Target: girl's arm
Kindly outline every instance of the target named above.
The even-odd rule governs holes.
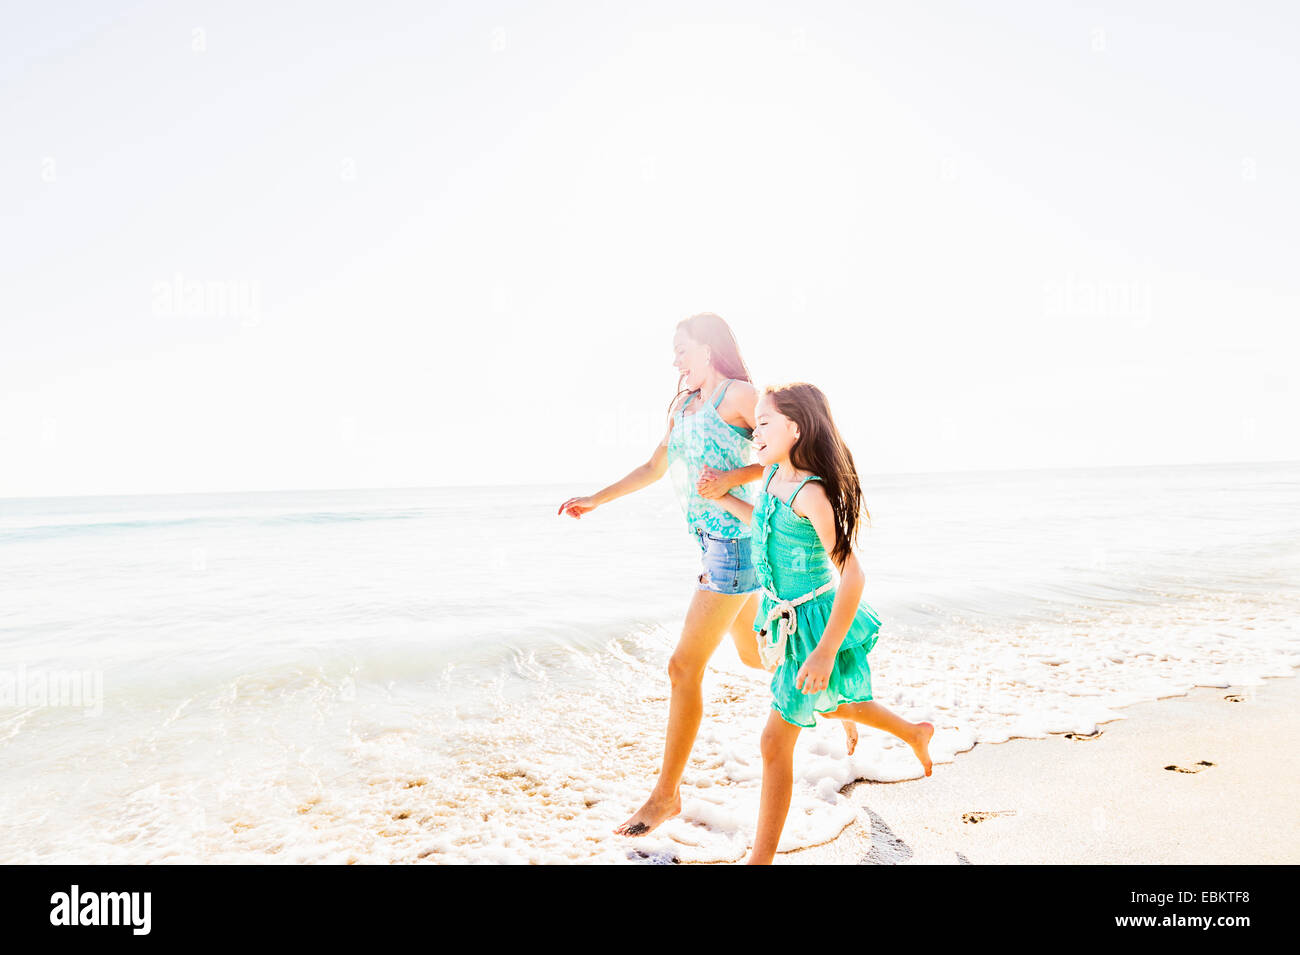
[[[841,578],[826,627],[816,648],[808,657],[796,676],[795,685],[806,693],[814,692],[826,686],[836,656],[857,611],[865,583],[865,576],[854,550],[839,568]],[[836,539],[834,515],[829,499],[818,482],[809,482],[797,495],[800,510],[812,523],[824,548],[829,553],[833,551]]]
[[[727,511],[748,525],[752,523],[753,505],[729,493],[718,499],[718,503]]]
[[[589,496],[570,498],[559,507],[557,514],[568,513],[571,517],[578,518],[599,506],[641,489],[660,479],[667,472],[667,447],[672,425],[671,420],[664,437],[647,462],[634,469],[618,481]]]
[[[697,485],[697,491],[704,498],[718,500],[726,496],[731,489],[758,479],[763,473],[764,467],[758,463],[731,470],[719,470],[709,467],[702,468]]]

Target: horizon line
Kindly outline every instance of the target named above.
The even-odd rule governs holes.
[[[187,496],[222,494],[262,494],[303,492],[394,491],[499,487],[541,487],[580,482],[570,479],[561,479],[547,482],[396,485],[332,487],[305,487],[168,491],[141,491],[31,495],[0,495],[0,501],[43,500],[87,498]],[[1290,459],[1215,461],[1132,464],[1041,466],[1006,468],[960,468],[932,471],[860,471],[862,477],[889,477],[1065,471],[1214,467],[1248,465],[1300,464],[1300,458]]]

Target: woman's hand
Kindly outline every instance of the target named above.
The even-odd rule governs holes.
[[[824,650],[819,646],[808,657],[798,672],[795,679],[795,686],[808,696],[824,690],[828,686],[829,678],[834,666],[835,654]]]
[[[557,511],[557,515],[565,513],[576,519],[593,510],[598,506],[593,497],[584,496],[571,498],[564,502]]]
[[[701,470],[696,489],[700,496],[709,499],[719,499],[723,497],[736,485],[731,471],[718,470],[707,466]]]

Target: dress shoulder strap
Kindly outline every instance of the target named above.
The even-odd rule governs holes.
[[[733,379],[724,379],[719,385],[715,392],[712,402],[714,408],[717,409],[722,401],[729,386],[732,383]]]
[[[788,507],[792,507],[793,501],[796,496],[806,483],[813,480],[822,481],[821,477],[815,475],[811,475],[803,480],[795,489],[793,493],[790,496],[786,503]]]
[[[777,465],[768,465],[766,478],[763,487],[763,493],[767,493],[770,482],[777,469]]]

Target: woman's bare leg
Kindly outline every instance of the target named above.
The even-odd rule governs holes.
[[[839,719],[848,719],[886,731],[908,743],[923,766],[926,777],[931,775],[932,763],[927,747],[935,730],[930,722],[909,722],[875,701],[843,704],[834,711],[823,715]]]
[[[757,635],[752,628],[759,605],[758,593],[751,595],[737,615],[729,630],[741,661],[746,665],[758,669],[764,669],[758,653]],[[845,719],[840,722],[845,732],[847,753],[851,755],[855,750],[858,740],[858,733],[855,723],[851,720]]]
[[[701,684],[706,665],[750,595],[743,594],[733,595],[697,590],[688,609],[680,640],[670,660],[668,669],[671,686],[671,699],[663,762],[657,782],[645,804],[613,832],[623,835],[644,835],[680,811],[680,782],[700,725],[703,706]]]
[[[747,865],[769,865],[775,854],[789,809],[793,780],[793,752],[801,727],[786,722],[776,711],[772,709],[761,739],[763,770],[759,815],[753,847]]]

